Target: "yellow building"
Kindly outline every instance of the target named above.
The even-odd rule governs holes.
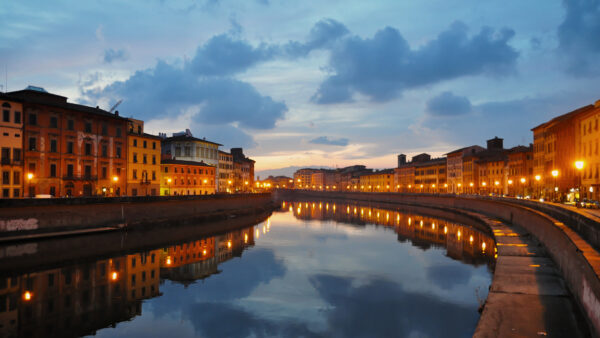
[[[577,131],[578,139],[576,143],[577,156],[577,160],[583,161],[583,167],[579,173],[582,189],[583,196],[596,200],[600,199],[600,153],[599,148],[600,132],[599,128],[600,110],[600,99],[592,108],[581,114],[577,124]]]
[[[416,192],[439,193],[445,193],[447,189],[446,181],[447,177],[446,173],[447,167],[446,158],[439,158],[419,163],[415,163],[414,179],[415,189],[412,189]]]
[[[394,169],[386,169],[378,171],[372,173],[364,174],[360,176],[360,191],[369,192],[387,192],[391,191],[394,180]]]
[[[23,177],[23,154],[22,150],[23,130],[22,104],[13,100],[8,100],[0,95],[0,103],[2,115],[0,122],[1,167],[2,175],[2,179],[0,182],[0,198],[17,198],[22,197],[24,180],[30,180],[34,177]]]
[[[161,139],[157,136],[144,133],[144,122],[140,120],[128,119],[128,131],[127,138],[128,142],[127,173],[127,195],[134,196],[159,195],[160,191],[160,175],[161,143]]]

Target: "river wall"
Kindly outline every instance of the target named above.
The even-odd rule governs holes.
[[[546,248],[551,257],[558,266],[574,297],[583,309],[588,320],[596,333],[600,333],[600,287],[598,254],[589,243],[585,242],[579,234],[566,226],[564,222],[556,219],[545,213],[519,201],[496,200],[496,199],[447,195],[345,192],[329,192],[286,190],[279,190],[274,193],[275,200],[291,198],[319,198],[326,200],[331,198],[374,202],[394,203],[406,205],[440,207],[444,208],[469,211],[500,219],[522,227],[538,239]],[[571,223],[580,224],[587,223],[575,217]],[[564,220],[569,220],[568,213],[562,213]]]
[[[240,194],[164,197],[89,198],[4,200],[0,204],[0,236],[10,236],[16,234],[47,232],[117,226],[122,227],[135,228],[168,222],[175,223],[197,223],[203,220],[211,220],[228,217],[233,214],[246,214],[269,209],[272,205],[271,193],[262,194]]]

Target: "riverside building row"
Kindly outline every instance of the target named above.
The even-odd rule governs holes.
[[[396,168],[375,171],[364,166],[354,166],[341,169],[318,169],[306,168],[298,170],[288,182],[287,188],[332,191],[396,192],[473,194],[521,196],[558,200],[571,200],[586,198],[600,201],[600,153],[599,149],[600,133],[600,101],[554,118],[531,129],[533,133],[533,143],[504,149],[503,139],[496,137],[487,141],[486,147],[474,145],[451,151],[440,158],[432,158],[427,154],[420,154],[412,157],[410,162],[404,154],[398,155],[398,163]]]
[[[120,116],[118,110],[113,113],[102,109],[68,102],[66,97],[49,93],[42,88],[30,86],[24,90],[0,94],[2,117],[0,124],[1,171],[0,198],[107,196],[194,195],[250,191],[254,184],[254,161],[244,156],[241,148],[233,148],[231,154],[220,150],[221,144],[193,137],[190,131],[176,133],[169,137],[165,134],[153,135],[144,132],[144,121]],[[220,176],[221,157],[229,159]],[[222,176],[225,184],[220,184]]]

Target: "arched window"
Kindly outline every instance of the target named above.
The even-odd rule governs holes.
[[[9,103],[5,102],[2,104],[3,109],[4,108],[11,108],[11,105]]]

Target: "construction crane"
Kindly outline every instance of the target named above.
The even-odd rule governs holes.
[[[112,107],[109,111],[109,113],[113,113],[114,110],[121,104],[123,100],[122,99],[120,100],[114,105]]]

